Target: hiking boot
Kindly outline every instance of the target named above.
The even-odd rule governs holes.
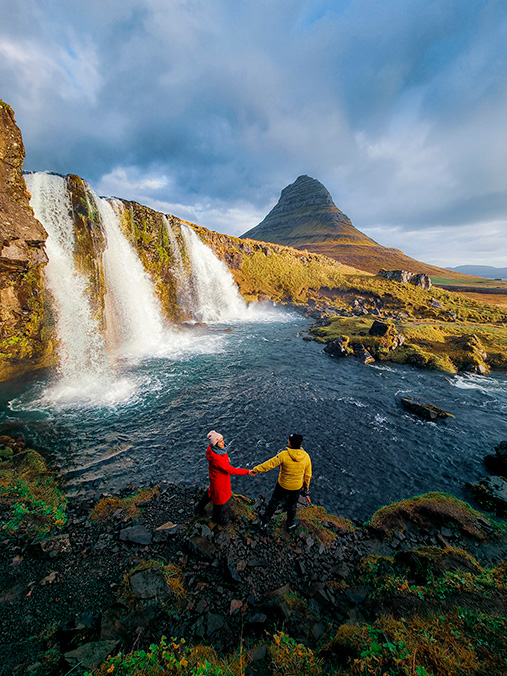
[[[218,525],[223,526],[227,525],[229,523],[229,519],[226,517],[224,517],[217,521]]]
[[[296,519],[295,521],[289,524],[288,522],[286,525],[286,530],[290,532],[295,530],[300,524],[300,521]]]

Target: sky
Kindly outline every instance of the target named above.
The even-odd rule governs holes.
[[[79,174],[100,193],[136,201],[218,231],[237,236],[259,223],[276,203],[283,188],[304,173],[321,181],[356,227],[383,245],[398,248],[414,258],[444,267],[471,264],[507,266],[507,1],[497,0],[64,0],[0,0],[0,97],[13,107],[26,147],[25,170]]]

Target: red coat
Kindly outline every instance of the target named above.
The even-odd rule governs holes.
[[[215,453],[209,445],[206,454],[209,464],[209,476],[210,480],[209,495],[213,504],[218,505],[225,504],[230,498],[232,494],[231,486],[230,475],[245,475],[249,474],[249,469],[244,469],[236,468],[231,465],[227,453],[221,454]]]

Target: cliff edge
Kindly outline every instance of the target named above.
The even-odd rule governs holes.
[[[40,222],[36,220],[29,204],[29,198],[22,172],[25,153],[21,133],[15,122],[13,110],[0,100],[0,376],[11,377],[19,371],[27,369],[27,359],[33,360],[32,368],[44,351],[40,335],[44,310],[42,294],[42,270],[47,261],[44,245],[47,234]]]

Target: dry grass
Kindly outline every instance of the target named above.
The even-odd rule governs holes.
[[[90,520],[97,521],[102,521],[106,520],[119,510],[122,510],[122,515],[124,520],[137,517],[141,512],[140,503],[144,503],[158,496],[159,492],[159,487],[138,489],[137,493],[124,498],[112,497],[103,498],[98,502],[89,516]]]
[[[324,545],[329,545],[336,539],[339,533],[351,532],[356,529],[350,520],[327,513],[323,507],[312,505],[303,509],[297,511],[297,517],[300,521],[301,527],[305,529]]]
[[[342,625],[333,640],[324,647],[324,654],[340,661],[340,667],[334,672],[335,676],[374,674],[394,676],[456,676],[501,675],[507,673],[507,648],[505,642],[507,627],[506,618],[486,615],[458,609],[446,615],[432,615],[428,617],[415,617],[409,620],[383,616],[372,625]]]

